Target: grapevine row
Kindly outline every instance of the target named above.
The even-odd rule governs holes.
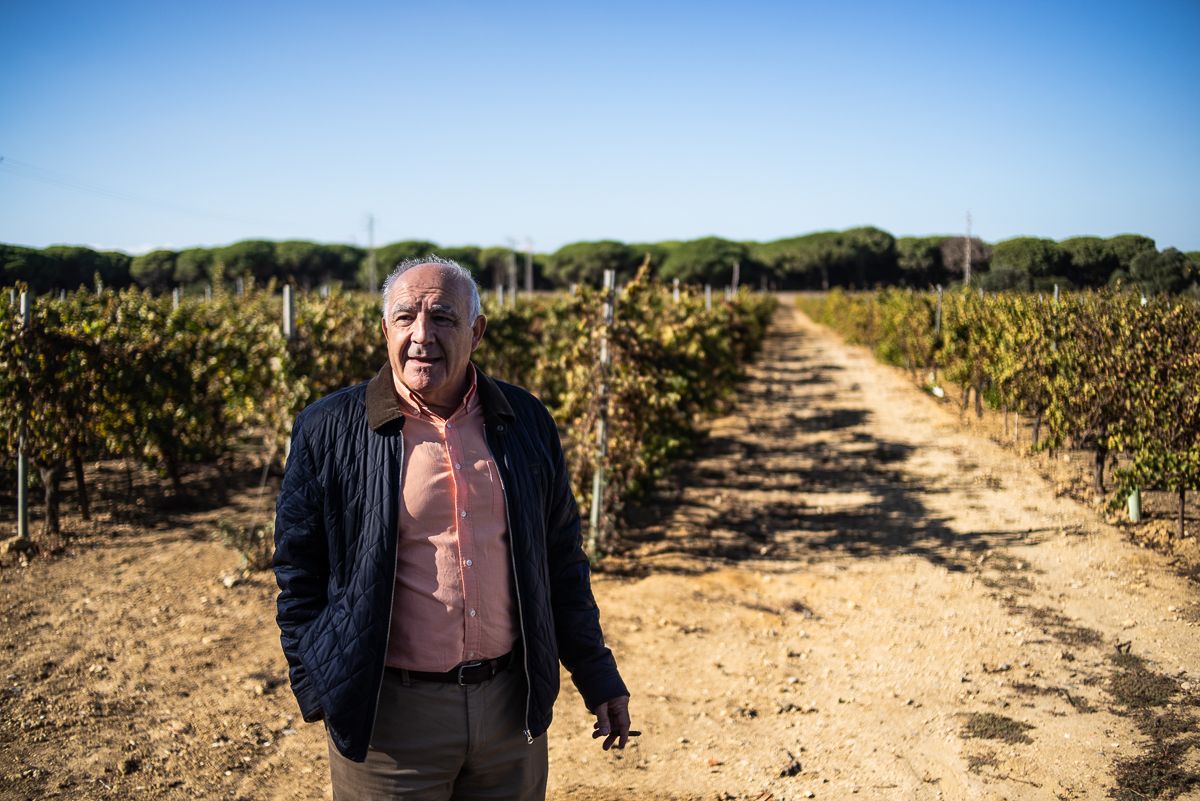
[[[1033,448],[1073,447],[1093,452],[1093,480],[1097,494],[1104,494],[1105,467],[1115,465],[1114,505],[1135,488],[1175,492],[1179,500],[1179,535],[1183,537],[1186,492],[1200,490],[1200,301],[1170,297],[1142,298],[1135,294],[1109,291],[1069,293],[1057,298],[1021,293],[948,292],[940,297],[936,293],[894,289],[854,295],[838,291],[798,299],[803,311],[856,343],[871,347],[882,361],[908,368],[915,376],[940,372],[963,389],[961,404],[965,410],[973,391],[978,414],[983,404],[1033,418]]]
[[[23,423],[27,453],[38,470],[45,492],[47,529],[58,530],[60,484],[72,475],[85,517],[89,509],[83,462],[115,457],[137,461],[160,472],[179,495],[189,465],[228,458],[239,443],[258,442],[268,463],[281,460],[293,416],[311,401],[338,388],[369,379],[386,360],[377,296],[359,293],[298,293],[296,334],[289,340],[281,334],[279,297],[268,287],[233,296],[219,293],[210,300],[170,298],[132,289],[37,298],[29,324],[22,326],[15,307],[0,308],[0,432],[5,438],[8,476]],[[604,465],[609,484],[604,513],[619,515],[623,501],[655,477],[693,440],[699,421],[729,398],[739,370],[761,344],[773,305],[771,298],[743,293],[707,308],[701,294],[684,291],[678,301],[643,271],[617,293],[615,323],[608,333],[613,362],[608,374],[609,440]],[[544,399],[562,428],[572,480],[586,517],[591,475],[596,468],[595,423],[601,405],[597,375],[599,340],[603,330],[602,299],[598,291],[583,287],[573,294],[532,297],[515,306],[485,306],[489,330],[475,358],[489,374],[524,385]]]

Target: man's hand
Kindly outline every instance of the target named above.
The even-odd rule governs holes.
[[[616,743],[617,748],[624,749],[630,736],[637,736],[640,732],[630,732],[630,719],[628,711],[629,696],[618,696],[598,706],[592,713],[597,717],[592,735],[593,739],[604,737],[603,749],[607,751]]]

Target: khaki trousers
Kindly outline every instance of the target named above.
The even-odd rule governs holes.
[[[331,777],[334,801],[544,801],[548,770],[546,733],[528,743],[525,733],[525,680],[518,663],[490,680],[470,686],[414,680],[406,682],[399,671],[385,670],[377,717],[366,762],[360,763],[344,758],[329,741]]]

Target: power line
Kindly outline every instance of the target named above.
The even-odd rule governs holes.
[[[292,227],[281,221],[258,219],[207,211],[168,201],[130,194],[81,180],[77,178],[5,156],[0,156],[0,172],[28,180],[54,185],[83,193],[131,204],[145,206],[186,215],[259,226]]]

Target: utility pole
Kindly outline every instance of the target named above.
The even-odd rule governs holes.
[[[966,235],[964,247],[964,263],[963,267],[964,273],[964,286],[969,287],[971,279],[972,233],[972,217],[969,210],[966,215]]]
[[[507,267],[507,282],[509,286],[509,300],[510,304],[515,306],[518,287],[516,257],[517,244],[515,239],[509,237],[507,241],[508,243],[508,251],[506,263]]]
[[[533,244],[530,238],[526,236],[525,243],[525,272],[524,276],[525,292],[530,295],[533,291],[533,269],[532,250]]]
[[[376,256],[374,244],[374,226],[375,222],[373,214],[369,213],[367,217],[368,249],[368,269],[367,271],[368,291],[374,292],[377,288],[377,271]]]

